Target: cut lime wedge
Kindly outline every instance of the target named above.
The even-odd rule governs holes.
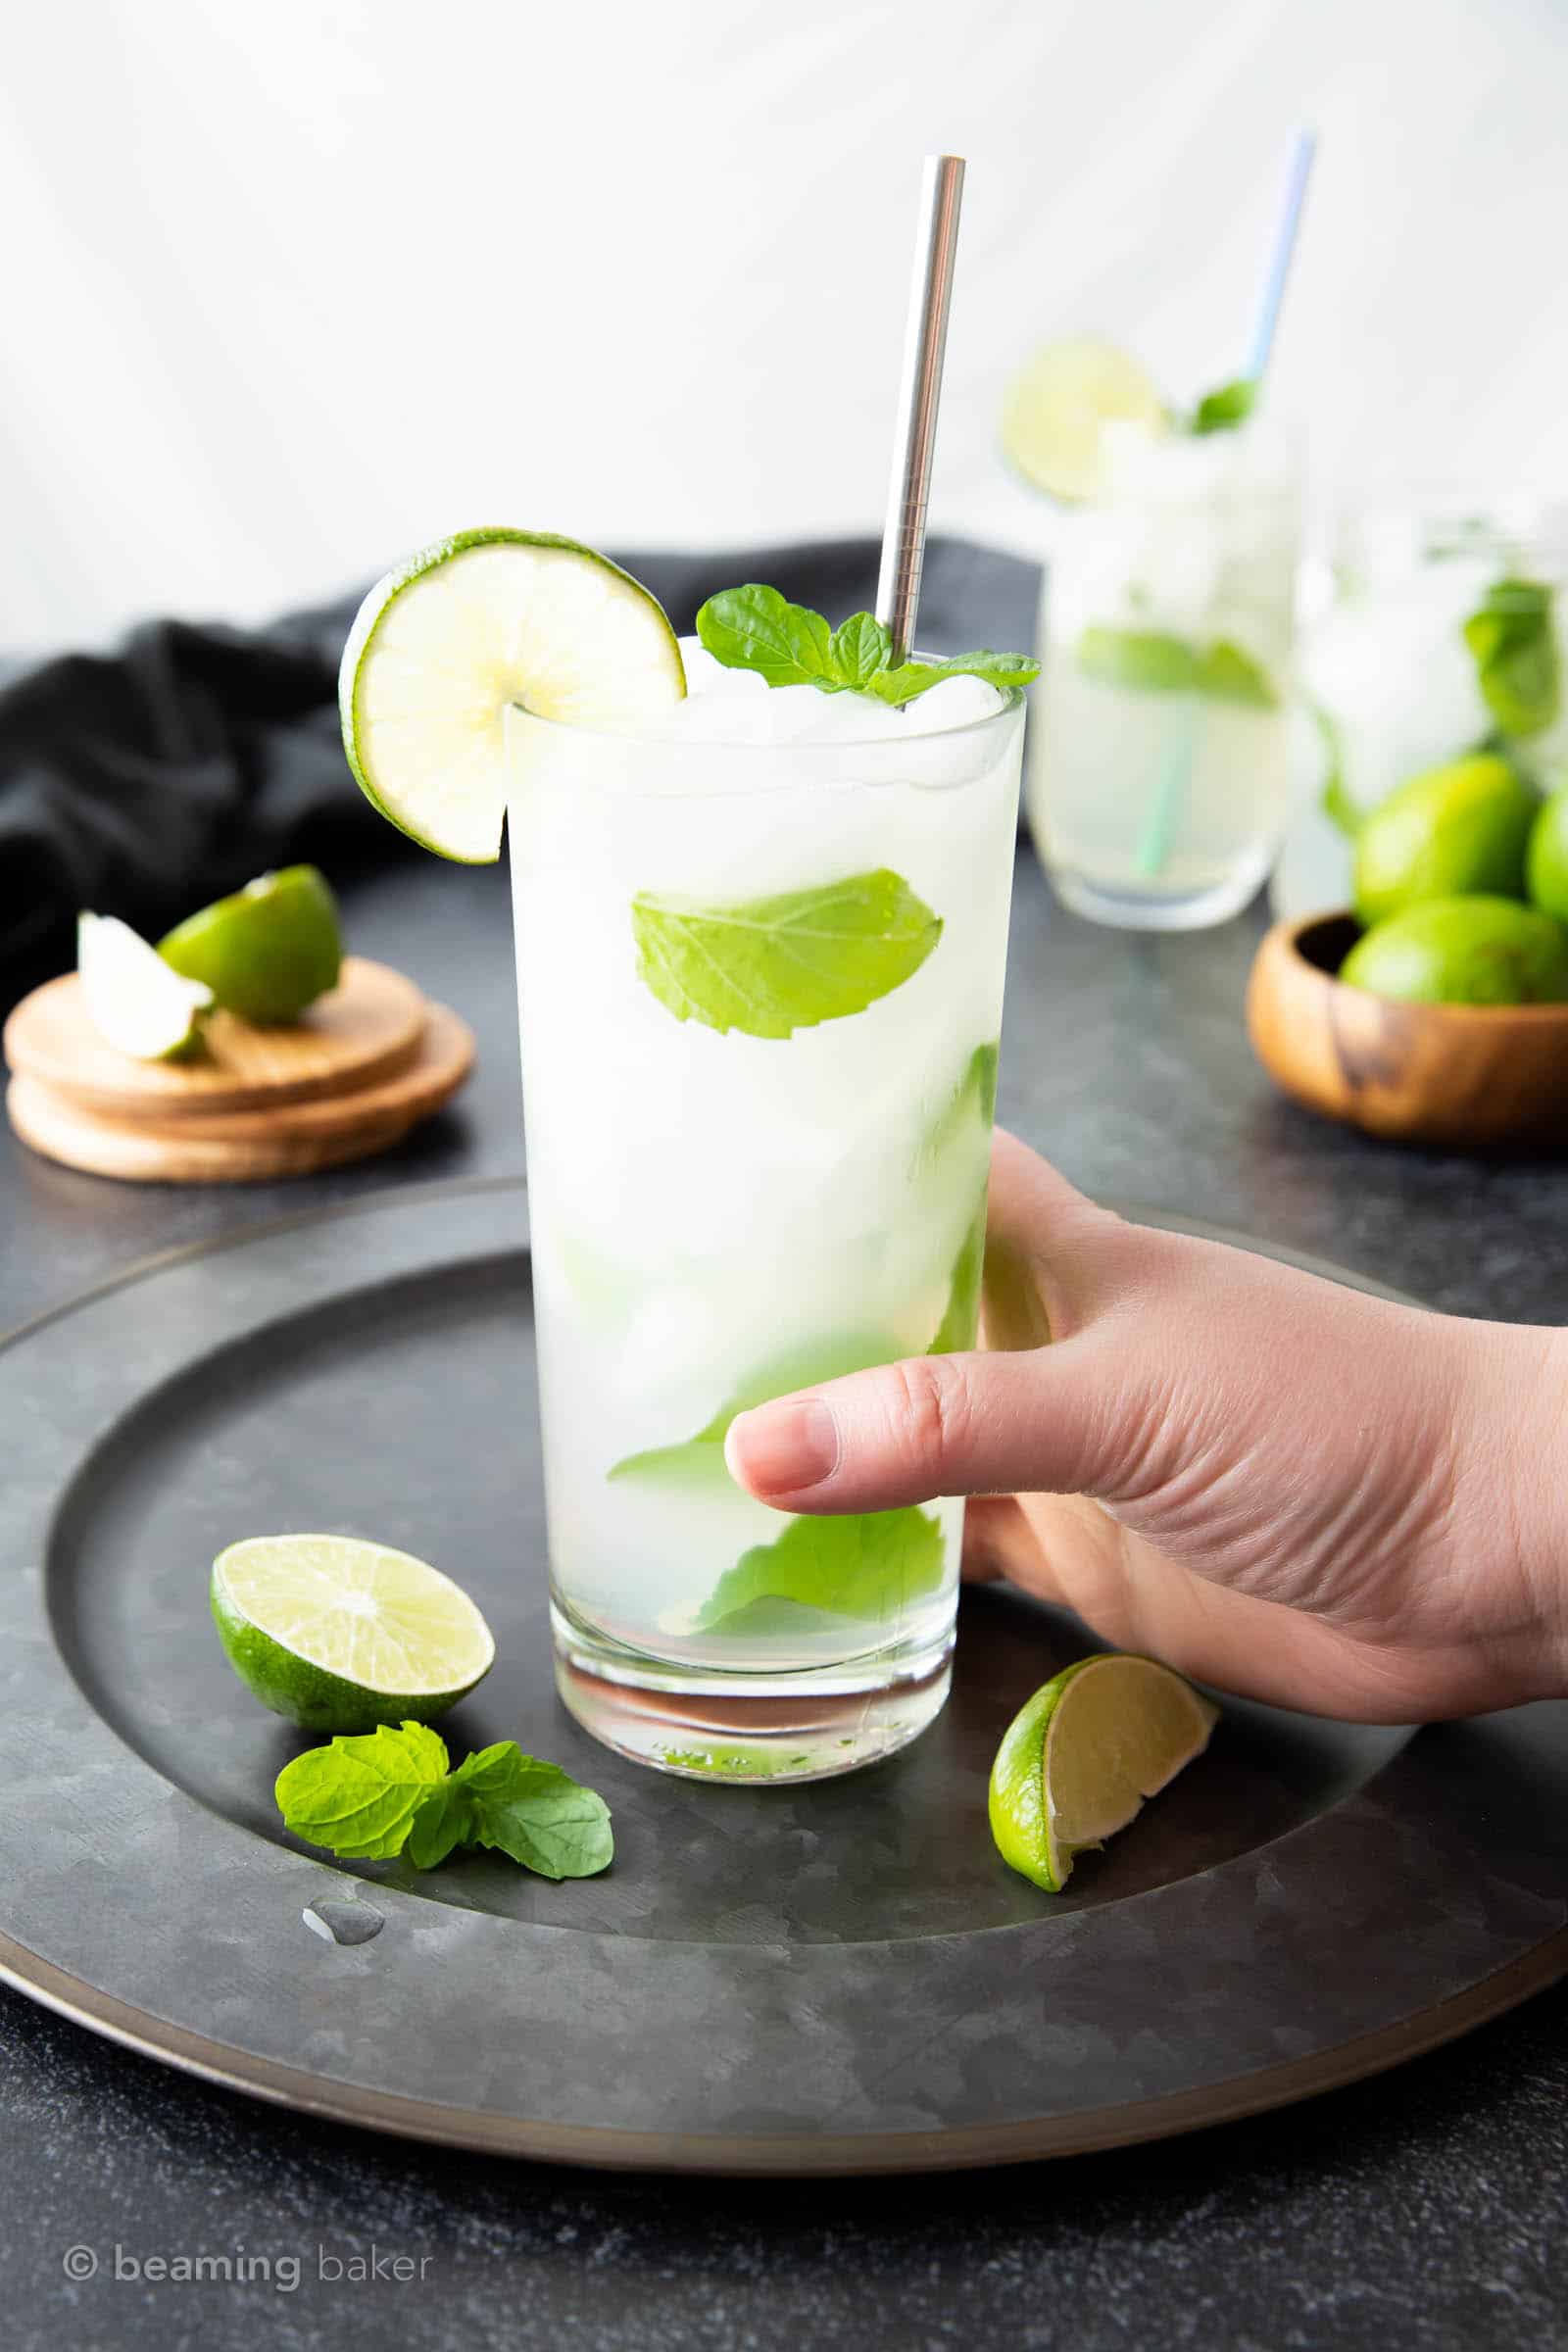
[[[426,548],[378,583],[361,606],[342,657],[339,696],[345,751],[358,783],[382,813],[426,848],[463,862],[489,861],[499,855],[506,791],[504,713],[514,702],[543,717],[588,725],[633,717],[682,700],[687,687],[675,633],[657,600],[625,571],[589,548],[553,534],[496,528],[466,531]]]
[[[1053,341],[1037,351],[1012,379],[1004,396],[1001,432],[1003,451],[1016,469],[1035,486],[1065,502],[1078,503],[1095,497],[1102,487],[1103,431],[1112,422],[1136,423],[1154,435],[1168,429],[1168,416],[1155,389],[1139,365],[1110,344],[1090,337]]]
[[[1145,1800],[1162,1788],[1206,1746],[1219,1710],[1179,1675],[1151,1659],[1119,1653],[1100,1653],[1069,1666],[1034,1693],[1009,1726],[998,1749],[990,1784],[990,1822],[998,1848],[1008,1865],[1051,1892],[1063,1889],[1079,1851],[1102,1844],[1135,1818]]]
[[[452,1580],[413,1555],[372,1543],[334,1535],[298,1534],[247,1539],[228,1547],[214,1563],[211,1607],[225,1653],[238,1676],[265,1705],[296,1724],[315,1731],[358,1733],[381,1723],[433,1720],[481,1681],[494,1659],[494,1642],[479,1610]]]
[[[122,1054],[143,1060],[176,1059],[188,1054],[199,1042],[201,1027],[215,1001],[207,985],[177,975],[154,949],[120,919],[83,911],[78,918],[78,975],[88,1015],[104,1038]]]
[[[207,984],[220,1006],[248,1022],[262,1025],[291,1023],[319,996],[336,985],[341,965],[341,941],[335,902],[323,876],[314,866],[300,865],[258,877],[242,889],[188,917],[160,942],[158,953],[174,971]]]

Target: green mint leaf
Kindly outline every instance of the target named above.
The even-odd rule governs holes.
[[[1077,665],[1084,674],[1101,683],[1139,692],[1192,692],[1198,667],[1194,649],[1185,639],[1163,632],[1149,630],[1124,630],[1093,624],[1082,631],[1076,647]]]
[[[931,662],[909,662],[880,670],[867,681],[867,690],[881,701],[900,707],[946,679],[960,676],[977,676],[1003,691],[1026,685],[1039,675],[1040,663],[1030,656],[983,650]]]
[[[595,1875],[609,1866],[614,1852],[610,1811],[600,1795],[576,1783],[562,1767],[521,1753],[514,1741],[504,1741],[470,1755],[453,1776],[474,1808],[473,1842],[505,1852],[523,1867],[555,1881]]]
[[[940,1326],[926,1352],[934,1354],[963,1351],[975,1348],[978,1332],[987,1222],[987,1205],[984,1194],[963,1242],[954,1267],[947,1305]]]
[[[1196,435],[1205,435],[1216,431],[1232,429],[1246,421],[1254,411],[1258,387],[1252,378],[1239,378],[1225,384],[1204,396],[1199,403],[1191,419],[1190,430]]]
[[[809,683],[826,691],[841,691],[844,682],[834,662],[829,624],[819,613],[789,602],[774,588],[755,583],[718,593],[704,604],[697,614],[697,634],[704,648],[725,666],[757,670],[772,687]]]
[[[287,1828],[301,1838],[344,1857],[388,1858],[402,1851],[413,1820],[432,1788],[446,1779],[449,1758],[443,1740],[426,1727],[411,1720],[398,1728],[383,1725],[370,1735],[335,1737],[330,1743],[296,1757],[277,1777],[273,1792]]]
[[[833,630],[819,612],[792,603],[770,586],[753,583],[710,597],[697,615],[697,633],[703,646],[725,666],[759,671],[771,687],[809,684],[824,692],[864,691],[898,707],[950,676],[976,675],[1002,688],[1028,684],[1038,673],[1040,664],[1029,657],[983,650],[931,663],[907,662],[891,668],[891,634],[870,612],[856,613]]]
[[[640,978],[677,1019],[696,1019],[722,1034],[734,1029],[757,1038],[787,1039],[795,1029],[859,1013],[908,980],[936,948],[944,925],[898,874],[883,868],[814,888],[731,906],[709,905],[642,893],[631,904]]]
[[[722,1448],[731,1423],[738,1413],[772,1399],[848,1374],[894,1361],[903,1351],[894,1341],[873,1335],[849,1333],[779,1355],[742,1382],[693,1440],[635,1453],[615,1463],[607,1475],[612,1482],[635,1477],[676,1486],[707,1483],[729,1484]]]
[[[457,1848],[474,1842],[476,1827],[475,1808],[471,1797],[455,1777],[448,1777],[425,1796],[414,1814],[404,1849],[408,1859],[420,1871],[435,1867]]]
[[[1463,624],[1463,637],[1476,662],[1478,685],[1490,711],[1506,735],[1525,740],[1545,730],[1557,716],[1561,698],[1560,666],[1553,621],[1553,591],[1545,585],[1521,579],[1502,579],[1489,590],[1480,608]]]
[[[994,1119],[1000,1053],[999,1042],[990,1042],[974,1049],[956,1087],[920,1144],[915,1164],[926,1168],[941,1160],[960,1138],[988,1134]]]
[[[847,689],[865,690],[890,662],[892,646],[891,632],[869,612],[859,612],[833,630],[830,642],[830,655],[837,677]]]
[[[1080,634],[1075,657],[1080,670],[1098,682],[1133,692],[1159,693],[1187,692],[1255,708],[1277,708],[1280,697],[1266,673],[1250,655],[1225,638],[1202,647],[1168,632],[1091,625]]]
[[[1195,682],[1196,691],[1212,699],[1227,701],[1261,709],[1278,708],[1279,696],[1266,672],[1249,654],[1229,640],[1217,639],[1199,653]]]
[[[1349,794],[1344,771],[1342,743],[1338,727],[1330,713],[1318,704],[1308,702],[1306,709],[1319,734],[1325,758],[1326,771],[1319,798],[1320,810],[1348,841],[1354,842],[1363,826],[1364,815]]]
[[[906,1603],[938,1588],[944,1571],[944,1547],[939,1521],[916,1507],[882,1512],[792,1520],[774,1544],[754,1546],[723,1576],[696,1618],[697,1631],[710,1631],[761,1600],[783,1600],[856,1619],[884,1619],[897,1613]]]

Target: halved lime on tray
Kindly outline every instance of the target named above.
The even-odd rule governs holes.
[[[1033,1694],[1004,1735],[992,1772],[989,1815],[996,1845],[1010,1866],[1053,1893],[1062,1891],[1079,1852],[1100,1845],[1122,1829],[1205,1747],[1220,1711],[1176,1672],[1147,1657],[1103,1652],[1071,1664]]]
[[[466,863],[494,860],[499,852],[506,798],[505,712],[514,703],[542,717],[588,725],[637,717],[684,699],[687,682],[671,623],[652,594],[616,564],[581,544],[554,534],[496,527],[465,531],[432,544],[385,576],[368,595],[351,629],[339,674],[344,748],[356,779],[379,811],[425,848]]]
[[[179,976],[149,943],[119,918],[83,911],[78,918],[78,977],[89,1018],[108,1043],[125,1055],[142,1060],[178,1060],[199,1046],[201,1029],[215,1003],[213,991],[201,981]]]
[[[495,1643],[479,1608],[449,1577],[412,1554],[371,1542],[330,1534],[289,1534],[241,1540],[220,1554],[212,1572],[211,1607],[223,1648],[235,1672],[264,1705],[301,1727],[321,1732],[364,1733],[382,1723],[434,1720],[474,1688],[493,1664]]]

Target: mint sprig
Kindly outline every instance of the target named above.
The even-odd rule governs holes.
[[[1257,396],[1257,384],[1253,378],[1242,377],[1223,384],[1200,400],[1190,420],[1189,431],[1200,436],[1235,428],[1248,420],[1253,413]]]
[[[1478,686],[1491,712],[1506,735],[1524,740],[1543,732],[1557,717],[1561,696],[1560,664],[1553,621],[1553,589],[1526,579],[1504,578],[1489,589],[1479,609],[1463,623],[1463,636],[1476,663]]]
[[[868,612],[858,612],[834,628],[812,609],[794,604],[769,585],[752,583],[716,594],[706,602],[697,614],[697,634],[704,648],[726,667],[755,670],[772,687],[807,684],[828,694],[858,690],[898,708],[950,677],[972,674],[1003,690],[1029,683],[1039,672],[1039,663],[1028,656],[982,650],[933,662],[907,661],[894,664],[891,632]]]
[[[910,978],[936,948],[943,922],[899,874],[883,868],[812,888],[729,906],[641,893],[631,903],[631,919],[638,952],[637,975],[677,1019],[765,1039],[786,1040],[794,1030],[859,1013]]]
[[[514,1741],[501,1741],[471,1754],[453,1772],[445,1742],[425,1726],[411,1721],[362,1736],[342,1736],[294,1759],[278,1776],[273,1793],[288,1830],[343,1858],[391,1858],[403,1852],[420,1870],[436,1866],[460,1845],[500,1849],[524,1868],[555,1881],[594,1875],[608,1867],[614,1849],[609,1808],[597,1793],[577,1784],[559,1766],[524,1754]]]

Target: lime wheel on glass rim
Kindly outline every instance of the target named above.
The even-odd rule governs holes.
[[[339,703],[345,751],[356,780],[379,811],[427,850],[460,862],[492,862],[499,853],[507,788],[505,723],[508,707],[517,703],[539,717],[589,725],[631,719],[684,699],[687,683],[676,637],[658,600],[618,565],[577,542],[554,534],[498,527],[465,531],[432,544],[385,576],[366,597],[350,632],[340,666]]]

